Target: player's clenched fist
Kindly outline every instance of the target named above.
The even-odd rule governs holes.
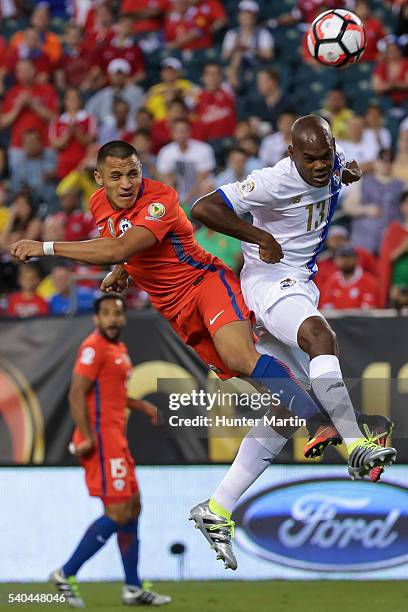
[[[118,293],[122,293],[128,286],[128,274],[126,270],[121,265],[117,265],[112,271],[108,273],[106,277],[103,280],[100,287],[101,291],[103,291],[107,293],[112,291]]]
[[[83,457],[88,455],[92,453],[94,449],[94,442],[91,438],[87,438],[80,442],[79,444],[75,445],[72,443],[69,445],[69,449],[72,454],[78,457]]]
[[[43,244],[42,242],[30,240],[21,240],[11,245],[10,250],[10,254],[17,259],[22,262],[27,262],[30,258],[35,257],[40,257],[44,255]]]
[[[273,237],[269,235],[259,246],[260,259],[266,263],[278,263],[283,257],[283,253],[282,249],[280,245]]]

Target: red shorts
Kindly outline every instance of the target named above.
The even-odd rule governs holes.
[[[92,454],[82,458],[80,461],[85,470],[85,477],[88,490],[90,495],[100,497],[105,504],[120,503],[128,500],[139,490],[135,474],[135,465],[128,447],[128,443],[123,433],[110,430],[95,432],[96,447]]]
[[[238,374],[227,368],[219,356],[214,345],[213,336],[223,326],[234,321],[251,319],[252,315],[244,301],[239,282],[234,273],[227,268],[221,268],[214,272],[209,272],[194,291],[194,297],[178,315],[169,321],[170,325],[186,344],[192,347],[204,362],[210,366],[218,375],[221,379],[225,380],[233,377]]]

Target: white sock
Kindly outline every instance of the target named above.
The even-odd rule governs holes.
[[[338,432],[343,439],[347,447],[358,439],[362,437],[363,435],[357,423],[353,406],[343,379],[338,358],[333,355],[323,355],[313,358],[310,362],[310,377],[313,391],[332,421]]]
[[[250,430],[241,443],[237,456],[226,474],[211,498],[228,513],[232,513],[234,507],[238,500],[241,496],[265,470],[281,451],[287,442],[287,438],[283,437],[269,426],[265,425],[261,422]]]

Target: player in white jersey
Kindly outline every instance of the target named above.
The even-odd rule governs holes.
[[[363,438],[341,372],[335,335],[317,308],[319,292],[312,279],[317,270],[316,259],[323,246],[336,206],[342,182],[346,184],[359,180],[362,173],[356,161],[346,163],[342,151],[336,148],[329,124],[317,115],[299,118],[293,125],[289,156],[272,167],[254,171],[245,181],[226,185],[198,200],[191,213],[194,219],[213,229],[241,239],[245,262],[241,277],[241,284],[247,305],[255,313],[258,326],[268,333],[260,340],[259,350],[282,358],[312,390],[335,426],[321,425],[322,415],[317,416],[318,429],[307,450],[313,450],[316,457],[326,445],[341,436],[349,452],[349,473],[353,477],[368,473],[372,467],[394,462],[396,450],[376,445],[379,453],[384,453],[379,461],[369,459],[365,469],[358,465],[365,447],[373,452],[379,437],[368,434],[368,439]],[[211,544],[225,544],[231,512],[236,501],[265,468],[265,453],[271,461],[286,443],[278,433],[259,426],[243,442],[234,462],[208,504],[198,504],[192,511],[191,516]],[[385,441],[390,424],[382,422],[386,431],[381,431],[381,439]],[[239,217],[251,212],[253,225]],[[217,518],[225,518],[216,531]]]

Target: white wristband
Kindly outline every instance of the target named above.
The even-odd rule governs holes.
[[[52,256],[55,254],[54,251],[54,242],[52,241],[48,241],[50,242],[43,242],[43,249],[44,255],[47,255]]]

